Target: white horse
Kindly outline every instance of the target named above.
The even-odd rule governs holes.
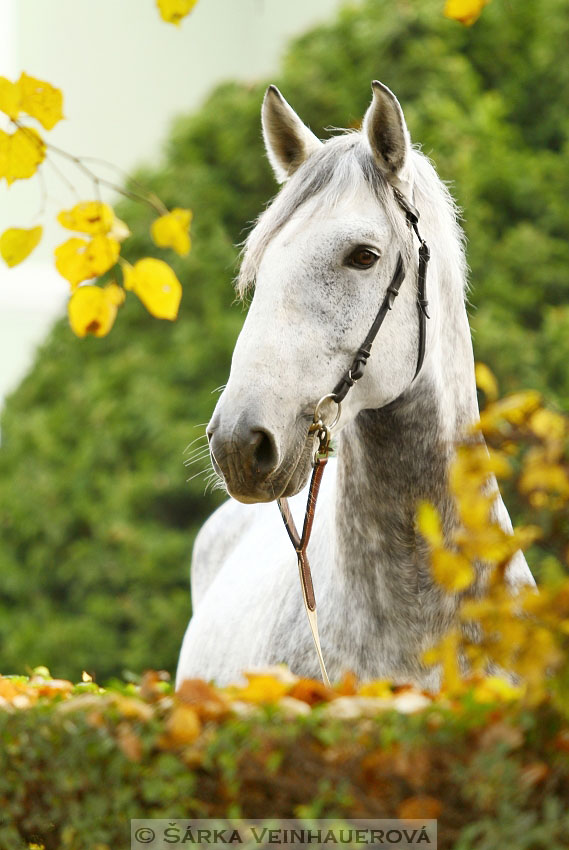
[[[238,679],[243,670],[285,661],[297,675],[319,676],[319,665],[303,606],[295,555],[274,500],[289,495],[298,526],[303,516],[315,437],[307,433],[317,400],[330,393],[364,339],[391,280],[398,253],[403,257],[406,275],[397,298],[378,335],[363,378],[348,392],[336,430],[337,459],[328,463],[319,499],[309,553],[317,601],[322,650],[332,680],[349,669],[364,679],[393,679],[436,689],[437,672],[424,666],[420,656],[454,623],[459,597],[445,592],[431,578],[428,551],[415,526],[416,502],[425,499],[437,506],[448,534],[457,520],[446,478],[456,442],[478,415],[470,332],[465,307],[465,267],[463,240],[452,198],[426,158],[411,146],[401,106],[388,88],[376,81],[361,132],[349,132],[322,143],[302,122],[275,87],[268,88],[261,115],[267,153],[278,180],[286,183],[247,239],[239,280],[240,293],[255,285],[254,297],[234,352],[229,380],[207,429],[213,461],[232,498],[216,511],[200,531],[194,549],[192,571],[193,614],[181,650],[176,681],[197,676],[223,683]],[[421,235],[431,248],[426,355],[420,372],[414,380],[419,335],[416,245],[393,188],[419,209]],[[513,586],[534,581],[521,552],[511,560],[506,577]],[[512,530],[506,508],[498,497],[495,511],[504,529]],[[482,569],[470,593],[478,594],[483,586]]]

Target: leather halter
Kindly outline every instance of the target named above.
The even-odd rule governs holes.
[[[317,498],[322,478],[329,454],[331,431],[340,418],[342,402],[353,385],[363,376],[371,351],[372,345],[399,292],[405,277],[405,269],[402,257],[399,252],[391,280],[375,318],[366,337],[356,353],[350,366],[335,386],[333,392],[323,397],[316,406],[309,434],[314,434],[320,441],[315,455],[302,534],[299,536],[286,496],[276,500],[287,532],[296,552],[303,599],[319,662],[324,683],[330,685],[321,649],[317,622],[316,603],[310,567],[306,551],[312,530]],[[419,213],[398,188],[393,187],[395,198],[405,213],[408,225],[412,228],[420,244],[417,284],[417,301],[419,324],[417,364],[412,382],[417,378],[424,362],[426,347],[426,321],[429,317],[426,292],[428,263],[430,258],[430,252],[418,229]],[[320,415],[320,408],[327,399],[334,401],[338,407],[334,422],[330,425],[325,425]]]

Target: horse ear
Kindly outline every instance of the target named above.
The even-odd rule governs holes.
[[[281,183],[286,181],[303,162],[316,150],[322,145],[316,136],[306,127],[275,86],[271,85],[267,90],[264,99],[262,109],[262,126],[265,145],[269,160],[273,168],[277,181]]]
[[[385,172],[387,177],[399,177],[406,163],[410,148],[410,138],[401,107],[397,99],[390,89],[378,81],[372,81],[373,100],[364,118],[363,131],[369,143],[375,159],[380,168]]]

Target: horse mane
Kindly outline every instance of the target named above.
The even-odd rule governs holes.
[[[342,135],[331,138],[296,171],[257,220],[243,245],[240,270],[236,282],[237,294],[242,298],[254,284],[263,255],[269,243],[300,207],[312,198],[318,196],[318,212],[324,215],[349,193],[355,194],[363,181],[373,193],[386,214],[406,266],[409,262],[414,248],[404,216],[388,181],[376,164],[370,149],[359,131],[346,131]],[[442,254],[443,277],[459,278],[463,289],[465,285],[466,264],[464,254],[464,235],[458,221],[459,211],[447,187],[439,178],[432,164],[417,148],[411,150],[411,165],[414,175],[414,203],[421,215],[420,229],[427,242]]]

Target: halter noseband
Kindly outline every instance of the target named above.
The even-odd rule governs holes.
[[[315,455],[302,534],[298,534],[286,497],[276,500],[287,532],[296,552],[303,599],[319,661],[323,680],[326,685],[330,685],[320,645],[316,611],[316,602],[309,562],[306,552],[312,529],[317,498],[324,470],[328,457],[332,429],[340,419],[341,403],[355,383],[363,376],[371,351],[372,345],[387,314],[391,309],[405,277],[405,269],[402,257],[399,252],[391,280],[375,318],[366,337],[356,353],[350,366],[337,383],[332,393],[325,396],[317,403],[309,432],[318,438],[318,447]],[[419,326],[417,362],[412,384],[418,376],[424,361],[426,349],[426,321],[429,317],[426,292],[428,263],[430,258],[430,252],[418,229],[419,215],[417,210],[397,187],[393,187],[395,198],[405,213],[408,225],[414,232],[420,244],[418,252],[419,258],[417,284],[417,301]],[[326,400],[333,400],[338,406],[334,421],[329,425],[325,424],[320,414],[321,407]]]

